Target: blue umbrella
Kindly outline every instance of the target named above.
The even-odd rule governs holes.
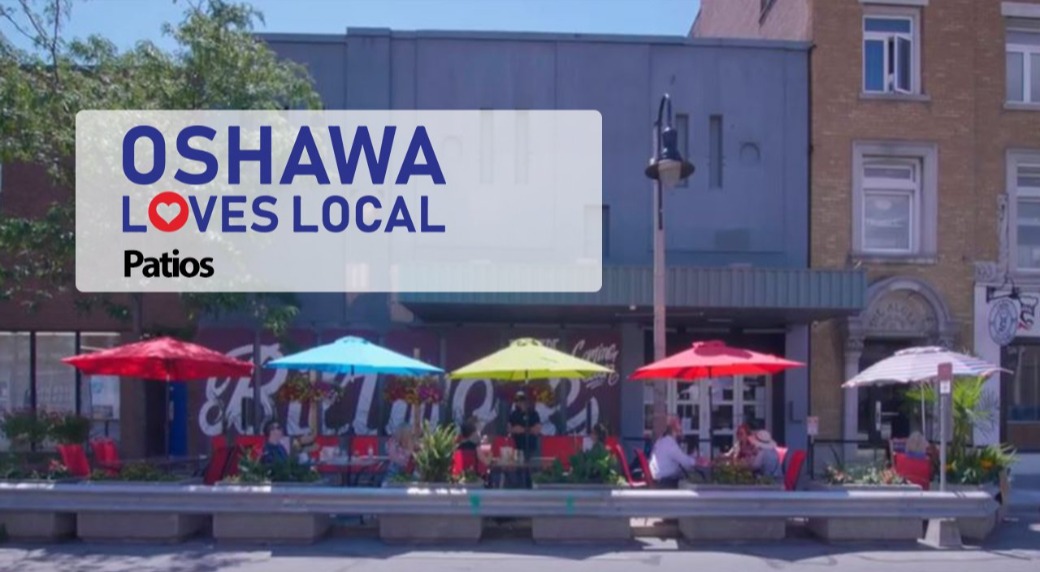
[[[443,373],[442,369],[371,343],[362,338],[349,336],[332,343],[320,346],[268,362],[265,366],[270,368],[315,371],[355,375],[376,374],[411,376],[418,376]]]

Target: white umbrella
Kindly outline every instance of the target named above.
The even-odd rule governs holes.
[[[890,357],[871,366],[843,384],[844,388],[891,384],[906,384],[927,382],[936,379],[939,364],[950,363],[954,377],[985,377],[997,372],[1006,370],[978,358],[955,352],[939,347],[915,347],[898,351]]]
[[[890,357],[878,362],[844,383],[842,387],[849,388],[878,385],[924,383],[935,380],[938,376],[938,369],[941,364],[951,364],[953,378],[978,377],[985,377],[1000,371],[1009,371],[978,358],[951,351],[941,347],[930,346],[910,348],[898,351]],[[945,430],[941,430],[940,439],[942,458],[940,470],[940,491],[945,489]],[[922,417],[924,410],[922,393]]]

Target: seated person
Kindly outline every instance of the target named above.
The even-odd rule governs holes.
[[[668,488],[676,488],[680,480],[686,475],[688,471],[695,468],[696,464],[695,458],[683,452],[678,443],[676,436],[683,434],[678,418],[673,417],[669,419],[666,430],[655,444],[652,451],[649,463],[652,478],[660,486]]]
[[[289,449],[287,445],[285,436],[281,426],[277,421],[270,421],[265,428],[265,432],[267,439],[264,445],[260,459],[261,463],[269,465],[270,464],[283,463],[289,461]]]
[[[908,438],[905,445],[905,453],[909,458],[920,459],[928,459],[928,455],[930,444],[923,434],[915,430]]]
[[[476,462],[476,466],[467,466],[465,470],[471,470],[479,474],[483,474],[485,468],[490,462],[489,451],[480,447],[483,438],[477,428],[476,424],[472,421],[468,421],[463,424],[460,436],[460,441],[457,449],[467,455],[472,454],[472,459]]]
[[[749,425],[745,423],[737,427],[735,434],[735,442],[733,448],[724,454],[724,457],[733,461],[746,464],[751,462],[757,454],[755,448],[750,439],[752,432]]]
[[[591,444],[591,448],[598,446],[596,445],[606,447],[607,443],[606,442],[609,435],[606,426],[601,423],[594,425],[590,436]]]
[[[387,455],[389,459],[385,478],[390,479],[401,473],[407,472],[412,463],[413,455],[416,449],[414,436],[410,427],[406,424],[402,424],[395,432],[393,436],[388,440],[386,445]]]
[[[784,477],[782,466],[777,449],[777,445],[768,431],[760,430],[749,435],[749,442],[754,446],[756,453],[749,463],[750,468],[758,475],[769,477],[781,482]]]

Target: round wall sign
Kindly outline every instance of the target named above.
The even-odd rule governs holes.
[[[1017,332],[1019,311],[1016,303],[1012,300],[1008,298],[1002,298],[992,301],[989,311],[989,332],[992,340],[1001,346],[1005,346],[1011,343],[1014,339]]]

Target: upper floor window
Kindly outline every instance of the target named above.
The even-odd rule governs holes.
[[[1008,172],[1012,212],[1015,225],[1014,232],[1013,250],[1017,270],[1040,271],[1040,153],[1010,153]]]
[[[896,142],[856,142],[853,146],[853,255],[895,260],[905,262],[909,259],[915,262],[929,261],[934,258],[937,247],[937,146],[930,143]]]
[[[917,92],[917,74],[916,19],[910,16],[896,15],[868,15],[864,18],[863,39],[863,91],[869,93],[898,93],[909,94]]]
[[[1007,101],[1014,103],[1040,103],[1040,25],[1027,21],[1009,20],[1006,31],[1006,67]]]
[[[862,178],[863,208],[863,250],[870,253],[887,254],[909,254],[914,252],[919,230],[915,218],[920,209],[919,203],[921,194],[920,161],[911,159],[881,158],[868,158],[864,163]]]

